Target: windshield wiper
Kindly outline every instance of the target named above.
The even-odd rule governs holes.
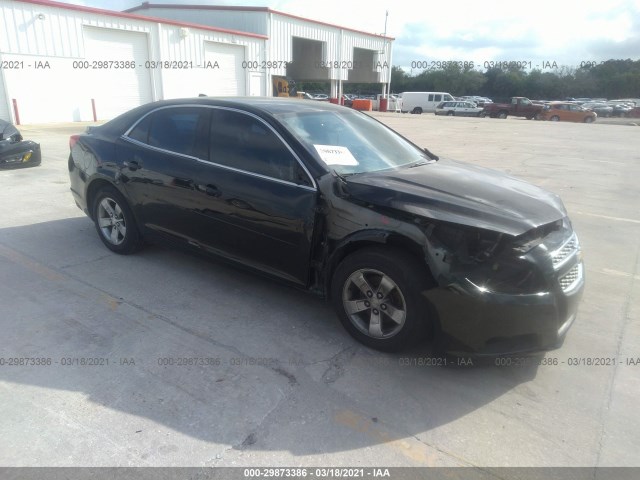
[[[439,160],[439,157],[431,152],[431,151],[424,147],[423,150],[427,156],[431,159],[436,161]]]
[[[408,168],[412,168],[429,164],[432,162],[422,161],[417,161],[414,163],[409,165]]]
[[[343,175],[339,173],[338,173],[336,169],[332,169],[332,173],[344,183],[346,184],[347,182],[346,177]]]

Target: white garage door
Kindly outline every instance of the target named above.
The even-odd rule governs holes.
[[[8,100],[6,97],[4,83],[4,75],[0,71],[0,119],[7,121],[10,121],[10,117],[9,110]]]
[[[207,84],[205,93],[210,96],[242,96],[246,95],[246,79],[245,70],[242,65],[245,59],[243,46],[210,42],[205,42],[205,66],[215,66],[217,62],[218,68],[213,68],[205,69],[205,73]]]
[[[147,35],[143,33],[85,26],[83,30],[85,43],[85,58],[89,61],[134,61],[137,67],[120,69],[112,68],[89,71],[89,93],[91,98],[95,99],[97,119],[110,119],[132,108],[152,101],[152,92],[150,72],[144,65],[149,58]]]
[[[58,59],[44,58],[36,60],[27,56],[3,56],[3,60],[22,62],[26,65],[31,65],[22,69],[8,69],[4,71],[4,81],[9,92],[9,98],[4,99],[4,93],[0,94],[0,111],[9,108],[13,109],[13,99],[15,99],[21,124],[63,121],[81,120],[74,117],[79,115],[80,88],[81,84],[68,63],[65,59]],[[5,113],[0,112],[0,116],[8,115],[9,111]]]

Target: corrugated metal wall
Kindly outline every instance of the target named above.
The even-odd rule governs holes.
[[[347,67],[342,69],[331,67],[329,73],[329,78],[333,80],[347,80],[349,67],[354,59],[354,48],[360,48],[370,50],[375,53],[375,61],[383,65],[386,60],[388,65],[389,63],[384,54],[386,42],[384,38],[365,34],[277,14],[271,14],[271,27],[268,45],[269,59],[279,61],[292,61],[292,37],[300,37],[325,42],[324,62],[338,62],[337,65]],[[378,82],[386,82],[388,69],[378,67],[376,71],[380,73]],[[270,73],[283,76],[285,70],[281,69]],[[376,65],[370,65],[371,69],[375,70]],[[387,46],[386,52],[390,52],[390,46]],[[369,68],[368,64],[363,68]]]
[[[10,108],[6,94],[4,82],[4,72],[0,70],[0,119],[7,121],[11,121]],[[0,61],[2,61],[2,56],[0,56]]]
[[[163,8],[159,5],[149,9],[140,9],[131,13],[169,19],[203,25],[207,25],[245,32],[250,32],[262,35],[268,35],[268,28],[265,13],[260,11],[244,11],[195,9],[187,8],[182,9],[172,8]]]
[[[134,13],[156,17],[167,18],[268,35],[266,57],[247,57],[247,60],[276,61],[277,67],[254,70],[271,75],[286,75],[286,66],[279,63],[292,62],[292,38],[297,37],[320,41],[325,43],[324,56],[320,61],[331,62],[346,62],[346,66],[353,62],[353,48],[361,48],[375,52],[375,65],[365,65],[378,73],[377,82],[386,82],[390,67],[377,67],[377,63],[390,65],[389,59],[382,52],[386,50],[390,55],[392,42],[388,41],[381,37],[285,15],[261,11],[227,10],[200,8],[164,8],[156,5],[152,8],[141,8]],[[331,80],[348,79],[349,68],[341,69],[331,68],[328,75]],[[323,71],[319,79],[326,79],[326,75]]]
[[[21,116],[22,123],[46,121],[93,121],[91,101],[101,89],[101,84],[108,85],[118,80],[113,67],[90,71],[78,67],[77,62],[85,60],[109,61],[121,59],[105,58],[89,59],[83,29],[97,27],[123,32],[138,32],[147,36],[149,61],[193,62],[194,68],[205,61],[204,44],[237,46],[248,59],[264,56],[265,39],[195,28],[188,28],[156,22],[9,0],[0,0],[0,60],[18,62],[21,68],[4,71],[5,89],[0,88],[0,114],[4,115],[2,105],[11,106],[11,99],[16,99],[19,106],[25,104],[25,114]],[[163,68],[151,68],[141,76],[151,80],[142,82],[145,88],[150,90],[148,98],[156,100],[165,98],[165,90],[170,92],[175,85],[188,85],[189,81],[203,72],[199,68],[171,70]],[[242,71],[233,73],[243,90],[241,94],[251,95],[249,77],[248,71],[240,66]],[[189,88],[179,96],[193,95]],[[216,94],[215,89],[209,88],[203,93]],[[138,61],[136,68],[150,68]],[[39,104],[39,111],[32,107]],[[39,70],[36,65],[46,67]]]

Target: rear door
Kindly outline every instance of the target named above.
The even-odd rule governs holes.
[[[146,230],[174,241],[227,257],[298,284],[306,285],[308,281],[310,250],[315,217],[316,195],[315,183],[295,154],[269,125],[256,116],[239,110],[213,107],[177,106],[158,109],[143,119],[124,137],[119,146],[119,157],[125,162],[122,171],[123,181],[136,215]]]
[[[203,174],[208,152],[209,109],[190,106],[175,106],[156,110],[142,119],[118,144],[118,156],[123,162],[122,174],[123,184],[131,200],[131,204],[141,225],[147,231],[182,243],[196,245],[203,225],[201,211],[206,206],[195,188]]]

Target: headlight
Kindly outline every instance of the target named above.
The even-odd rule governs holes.
[[[22,156],[22,163],[27,162],[31,159],[33,152],[30,151],[26,153]]]
[[[487,292],[516,295],[529,294],[536,294],[545,291],[545,280],[539,269],[523,258],[500,255],[499,257],[466,273],[463,277],[482,293]]]

